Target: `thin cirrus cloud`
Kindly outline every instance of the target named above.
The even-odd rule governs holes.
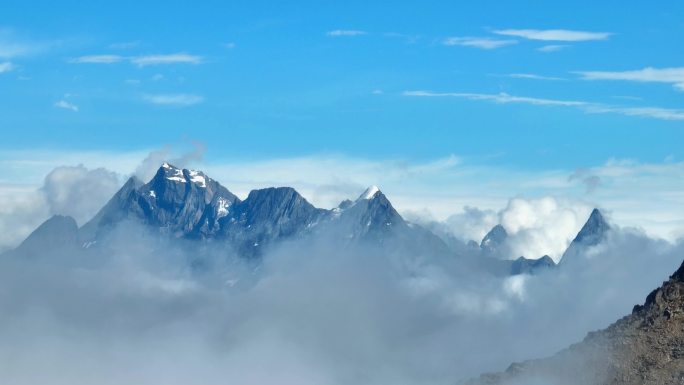
[[[534,74],[524,73],[512,73],[514,74],[510,74],[507,76],[511,78],[524,79],[538,80],[557,81],[564,81],[568,79],[566,79],[558,77],[547,76]]]
[[[462,93],[446,92],[442,93],[421,90],[417,91],[407,91],[403,92],[403,96],[414,97],[448,97],[479,101],[487,101],[502,104],[524,104],[540,106],[547,106],[570,107],[579,109],[587,113],[602,114],[613,113],[628,116],[640,117],[671,121],[684,121],[684,110],[655,107],[627,107],[582,101],[550,99],[529,97],[510,95],[505,93],[495,94],[467,93]]]
[[[170,106],[176,106],[181,107],[190,106],[202,103],[205,98],[199,95],[191,94],[149,94],[143,96],[143,100],[149,103],[157,105]]]
[[[80,108],[76,105],[65,100],[60,100],[53,105],[56,107],[62,109],[71,110],[69,111],[78,112]]]
[[[13,70],[16,68],[14,64],[10,62],[4,62],[0,63],[0,74],[12,71]]]
[[[118,55],[102,54],[104,55],[87,55],[74,58],[68,61],[71,63],[80,64],[112,64],[126,61],[137,66],[142,67],[154,65],[175,64],[200,64],[204,60],[202,56],[194,55],[183,53],[176,53],[174,54],[146,55],[140,56],[126,57]]]
[[[125,58],[121,56],[117,55],[87,55],[74,58],[69,61],[71,63],[82,64],[86,63],[93,64],[111,64],[120,62],[124,60]]]
[[[189,64],[199,64],[203,62],[203,58],[200,56],[181,53],[176,54],[160,55],[151,55],[134,57],[130,59],[131,63],[135,64],[142,67],[143,66],[153,65],[182,63]]]
[[[615,80],[622,81],[645,82],[666,83],[670,84],[678,90],[684,91],[684,67],[660,68],[647,67],[639,70],[623,71],[581,71],[576,73],[580,75],[582,80]]]
[[[367,32],[362,30],[347,30],[338,29],[338,30],[327,31],[326,35],[332,37],[351,37],[358,36],[367,35]]]
[[[546,53],[558,52],[567,48],[571,46],[569,45],[546,45],[541,47],[540,47],[536,50],[538,51]]]
[[[498,35],[523,38],[528,40],[551,41],[556,41],[575,42],[584,41],[605,40],[614,34],[607,32],[595,32],[560,29],[541,30],[535,29],[500,29],[492,32]]]
[[[40,53],[46,50],[57,43],[55,42],[34,41],[18,35],[12,30],[5,28],[0,28],[0,59],[11,59],[28,56]]]
[[[449,37],[444,40],[443,44],[447,46],[462,46],[478,48],[488,50],[490,50],[512,45],[519,43],[515,40],[509,39],[499,39],[484,37]]]

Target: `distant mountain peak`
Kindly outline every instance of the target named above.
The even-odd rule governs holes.
[[[374,198],[378,193],[381,193],[380,188],[375,185],[370,185],[357,199],[357,201],[366,200],[370,200]]]
[[[494,254],[500,251],[506,240],[508,236],[507,232],[503,226],[498,224],[488,232],[482,240],[480,244],[481,249],[488,254]]]
[[[580,254],[589,247],[597,245],[605,238],[606,234],[610,229],[610,226],[599,209],[594,207],[588,219],[571,243],[566,251],[561,258],[561,262],[565,262],[568,257]]]
[[[167,162],[164,162],[158,170],[153,180],[165,179],[172,182],[181,183],[191,183],[203,188],[206,188],[208,183],[211,179],[206,176],[203,172],[190,169],[182,169],[174,166]]]

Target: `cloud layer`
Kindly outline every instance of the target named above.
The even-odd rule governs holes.
[[[625,314],[679,265],[683,246],[650,240],[637,232],[616,232],[602,247],[592,250],[589,262],[538,276],[494,277],[459,261],[416,259],[416,255],[388,254],[368,246],[341,250],[313,242],[289,244],[270,252],[257,272],[218,249],[209,249],[199,256],[217,262],[209,271],[188,270],[188,260],[197,258],[196,249],[180,243],[161,241],[143,229],[131,224],[118,228],[99,250],[87,255],[37,255],[30,259],[0,259],[0,294],[0,310],[4,315],[0,320],[0,368],[7,383],[25,385],[46,382],[75,385],[95,383],[180,384],[200,381],[204,384],[261,384],[265,383],[326,385],[357,384],[454,384],[485,371],[502,370],[512,362],[549,355]]]

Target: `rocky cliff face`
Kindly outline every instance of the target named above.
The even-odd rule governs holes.
[[[660,287],[650,293],[647,297],[644,304],[635,306],[631,314],[619,320],[604,330],[589,333],[583,341],[568,348],[549,358],[513,364],[503,373],[483,375],[480,379],[468,382],[468,384],[492,385],[535,384],[564,385],[578,384],[593,385],[651,385],[684,384],[684,264]]]

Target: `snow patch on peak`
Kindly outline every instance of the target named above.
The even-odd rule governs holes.
[[[189,170],[189,173],[191,182],[196,183],[201,187],[206,188],[206,179],[204,175],[200,172],[195,170]]]
[[[372,185],[365,190],[363,194],[361,194],[357,200],[369,200],[373,198],[376,194],[380,192],[380,190],[377,186],[373,185]]]
[[[166,179],[169,180],[179,182],[186,182],[186,180],[183,174],[182,170],[174,168],[168,168],[168,170],[170,170],[174,173],[170,176],[167,176]]]

